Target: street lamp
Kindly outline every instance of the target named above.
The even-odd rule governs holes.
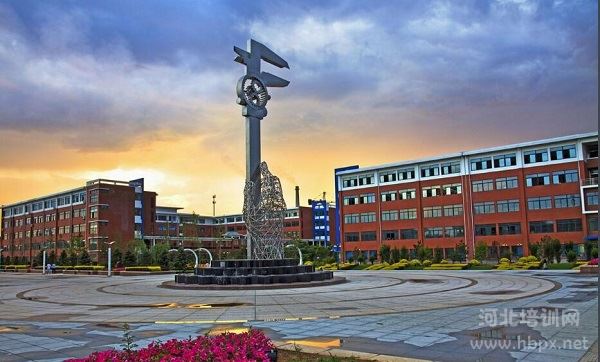
[[[111,257],[112,259],[111,246],[116,242],[114,241],[110,242],[103,242],[108,245],[108,250],[107,248],[108,256],[108,262],[107,260],[108,268],[107,277],[111,277],[112,266],[112,262]]]

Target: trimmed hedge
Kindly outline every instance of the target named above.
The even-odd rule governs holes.
[[[4,265],[3,268],[4,270],[11,269],[28,269],[29,267],[29,265],[24,265],[18,264],[20,265]]]
[[[105,266],[99,265],[77,265],[73,267],[73,270],[104,270],[105,268]]]
[[[125,271],[144,271],[153,272],[162,271],[161,267],[159,266],[135,266],[131,267],[125,267]]]
[[[429,267],[425,267],[424,270],[461,270],[465,269],[470,265],[466,264],[444,264],[441,263],[437,264],[433,264]]]

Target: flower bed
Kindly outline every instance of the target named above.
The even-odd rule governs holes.
[[[153,342],[148,347],[132,351],[123,351],[111,350],[96,352],[84,358],[66,360],[70,362],[117,362],[168,361],[176,362],[193,361],[271,361],[270,353],[275,348],[271,341],[259,330],[251,330],[251,331],[239,334],[226,333],[216,336],[200,336],[194,339],[182,340],[173,339],[163,343]]]

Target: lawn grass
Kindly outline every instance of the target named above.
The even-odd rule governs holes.
[[[567,270],[572,269],[572,268],[577,266],[577,263],[553,263],[547,265],[549,270]]]
[[[316,354],[312,354],[299,351],[294,351],[278,349],[277,362],[315,362],[313,361],[321,362],[363,362],[368,361],[363,359],[331,356],[325,356]]]

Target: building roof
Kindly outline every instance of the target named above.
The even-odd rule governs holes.
[[[496,152],[520,148],[534,147],[539,145],[543,145],[563,142],[567,141],[584,139],[598,137],[598,132],[590,132],[584,133],[557,137],[539,140],[523,142],[514,144],[499,146],[485,148],[467,151],[463,151],[424,158],[397,162],[357,168],[343,169],[336,171],[336,175],[353,174],[360,172],[396,167],[407,166],[428,163],[437,161],[454,159],[466,156],[471,156]]]

